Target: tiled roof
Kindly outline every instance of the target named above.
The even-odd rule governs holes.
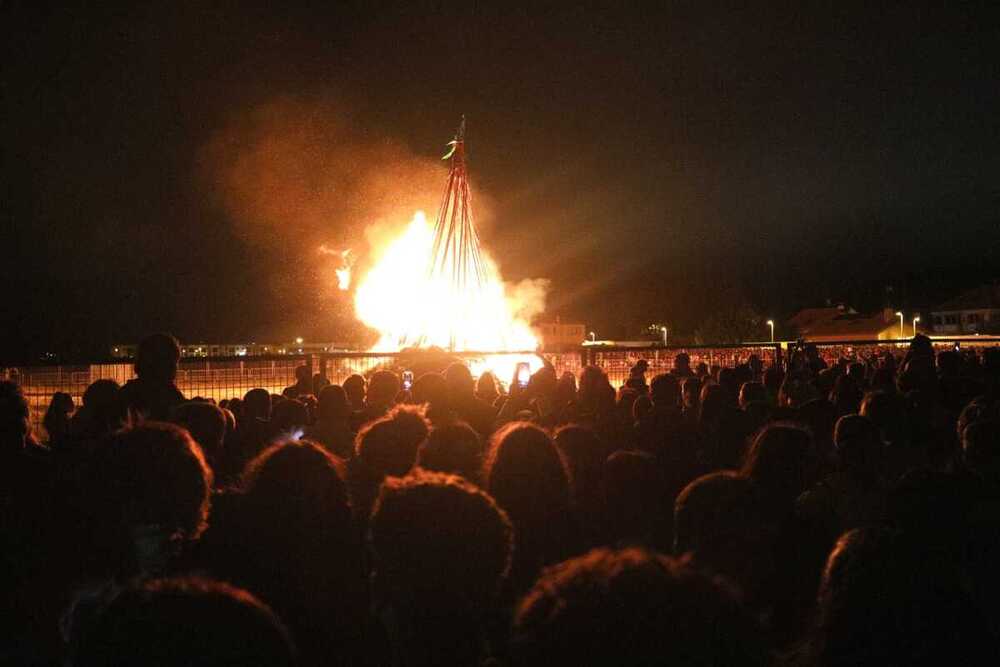
[[[993,284],[981,286],[963,293],[939,305],[933,310],[937,312],[1000,308],[1000,285]]]

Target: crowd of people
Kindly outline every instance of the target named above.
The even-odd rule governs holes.
[[[159,333],[141,341],[132,380],[122,386],[104,379],[88,387],[79,406],[66,394],[52,396],[42,443],[31,433],[27,403],[16,383],[0,382],[0,572],[6,599],[0,650],[4,663],[50,665],[622,665],[785,665],[796,667],[986,664],[1000,626],[1000,350],[935,352],[928,338],[915,336],[904,356],[828,363],[807,346],[771,368],[752,356],[732,368],[694,367],[679,353],[672,371],[650,377],[641,361],[621,388],[593,365],[574,376],[544,365],[524,385],[472,373],[460,360],[404,383],[388,368],[335,385],[305,368],[280,396],[259,388],[221,402],[185,396],[174,385],[181,348],[173,337]]]

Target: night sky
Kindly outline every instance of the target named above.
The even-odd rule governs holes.
[[[186,340],[335,338],[350,328],[350,299],[332,289],[328,260],[315,252],[320,243],[365,250],[366,226],[404,222],[401,212],[436,204],[445,183],[441,156],[462,114],[468,118],[468,152],[484,239],[508,279],[549,278],[549,312],[584,321],[603,335],[626,335],[646,322],[666,320],[678,331],[692,331],[712,310],[743,299],[765,316],[780,317],[831,298],[864,309],[881,307],[888,284],[898,307],[919,308],[1000,276],[1000,99],[1000,20],[967,7],[932,10],[824,3],[825,8],[712,9],[702,2],[662,3],[662,8],[530,8],[348,2],[266,10],[212,2],[149,3],[135,9],[36,9],[33,3],[6,2],[2,6],[3,242],[6,286],[0,348],[3,358],[30,357],[51,349],[71,358],[163,328]]]

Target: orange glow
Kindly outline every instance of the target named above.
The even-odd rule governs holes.
[[[418,211],[403,233],[375,252],[375,264],[360,280],[355,293],[355,311],[360,320],[381,334],[375,349],[379,351],[396,351],[408,347],[438,347],[457,350],[499,351],[523,351],[536,349],[538,344],[527,319],[538,307],[535,298],[509,297],[492,258],[483,252],[488,278],[482,286],[468,285],[461,289],[457,284],[429,271],[433,240],[433,229],[423,212]],[[514,289],[519,294],[526,290]]]

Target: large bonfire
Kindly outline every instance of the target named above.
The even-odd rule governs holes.
[[[507,292],[496,264],[481,245],[473,220],[471,192],[466,170],[464,120],[444,159],[450,160],[450,171],[435,225],[431,226],[423,212],[417,211],[403,233],[383,247],[374,249],[374,264],[358,283],[355,293],[356,314],[362,322],[378,331],[381,337],[373,349],[379,351],[397,351],[407,348],[437,347],[451,351],[509,352],[535,350],[538,344],[527,320],[538,307],[537,300]],[[506,364],[489,363],[487,359],[484,365],[502,373]],[[531,366],[538,365],[535,356]]]

